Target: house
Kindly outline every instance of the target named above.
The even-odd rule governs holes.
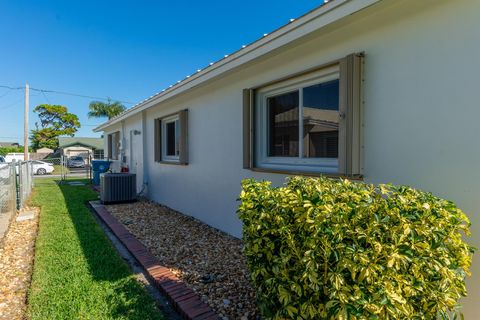
[[[54,150],[49,148],[44,147],[42,148],[37,149],[35,153],[30,153],[29,155],[29,159],[32,160],[39,160],[44,159],[54,154]]]
[[[37,154],[41,154],[48,155],[53,153],[54,151],[54,150],[49,148],[43,147],[44,148],[40,148],[36,150],[36,151]]]
[[[91,156],[94,159],[104,159],[104,145],[103,138],[77,137],[59,137],[59,150],[61,155],[68,157],[76,156],[80,156],[88,162]]]
[[[0,148],[7,147],[19,147],[19,143],[13,142],[0,142]]]
[[[286,176],[294,174],[346,176],[370,183],[389,183],[410,185],[454,201],[471,218],[473,235],[468,242],[480,248],[480,171],[480,150],[478,143],[480,132],[479,82],[480,74],[480,1],[462,0],[336,0],[323,5],[140,103],[96,128],[95,132],[103,132],[108,157],[128,165],[137,175],[138,191],[145,185],[148,197],[236,236],[241,236],[241,223],[235,214],[241,179],[248,178],[265,179],[281,185]],[[472,266],[472,276],[467,281],[469,296],[463,302],[466,319],[476,319],[480,313],[480,258],[477,253]]]

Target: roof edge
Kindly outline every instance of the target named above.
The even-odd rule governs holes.
[[[289,23],[280,27],[269,34],[267,34],[248,45],[225,57],[203,69],[199,69],[196,73],[159,92],[140,102],[121,114],[109,120],[93,129],[94,132],[99,132],[110,126],[168,99],[219,76],[246,63],[254,60],[274,50],[303,37],[315,31],[323,28],[343,18],[381,1],[382,0],[335,0],[327,2],[296,19],[292,19]],[[318,22],[318,25],[303,32],[301,29],[324,17],[323,21]],[[292,38],[282,42],[289,34],[293,34]],[[264,48],[269,45],[271,48]],[[337,12],[338,16],[334,16]]]

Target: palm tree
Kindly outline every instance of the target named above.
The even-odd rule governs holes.
[[[121,102],[115,101],[111,102],[109,99],[107,102],[96,101],[92,101],[89,105],[89,109],[88,116],[90,118],[94,118],[107,117],[110,119],[118,115],[127,109]]]

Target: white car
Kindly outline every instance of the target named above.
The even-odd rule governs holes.
[[[10,176],[10,169],[8,168],[9,164],[8,164],[3,161],[3,157],[0,156],[0,185],[3,185],[3,179],[8,179]]]
[[[36,161],[32,161],[32,169],[34,174],[39,175],[43,175],[52,173],[54,170],[53,164],[41,161],[35,160]]]

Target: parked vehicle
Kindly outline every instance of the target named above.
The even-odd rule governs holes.
[[[32,170],[34,174],[39,175],[43,175],[52,173],[54,170],[53,164],[41,161],[35,160],[37,161],[32,161]]]
[[[8,163],[15,161],[24,161],[24,153],[9,153],[4,157],[5,161],[5,162],[9,162]]]
[[[2,156],[0,156],[0,184],[1,184],[3,179],[8,179],[9,175],[9,171],[5,169],[8,165],[5,161],[4,157]]]
[[[70,168],[84,168],[85,166],[85,161],[82,157],[78,156],[72,156],[74,157],[70,157],[67,162],[67,166]]]

